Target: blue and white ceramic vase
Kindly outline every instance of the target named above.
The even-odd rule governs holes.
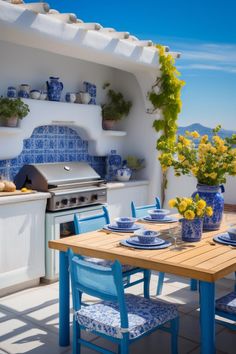
[[[17,96],[17,91],[16,87],[10,86],[9,86],[7,90],[7,97],[10,98],[16,98]]]
[[[116,178],[118,181],[122,181],[124,182],[129,181],[130,178],[132,174],[132,170],[131,169],[127,167],[127,162],[128,161],[124,160],[121,168],[117,169],[116,174]]]
[[[213,215],[211,217],[205,216],[204,219],[203,225],[203,229],[207,231],[214,230],[218,230],[220,227],[223,216],[224,204],[224,199],[222,193],[224,193],[224,186],[222,185],[211,186],[202,184],[197,184],[197,191],[193,193],[192,197],[194,197],[197,193],[201,199],[205,200],[208,206],[212,207],[213,211]]]
[[[111,150],[111,153],[107,156],[106,161],[106,179],[109,181],[115,180],[116,178],[116,174],[117,170],[121,167],[122,160],[121,156],[117,154],[116,150]]]
[[[60,101],[61,99],[61,95],[63,88],[63,83],[59,81],[59,78],[57,77],[50,77],[50,81],[47,81],[47,87],[48,97],[49,101]]]
[[[196,242],[201,240],[203,228],[203,218],[196,218],[192,220],[187,220],[189,219],[181,218],[180,221],[182,225],[182,230],[181,237],[182,235],[182,240],[186,242]]]
[[[96,97],[97,89],[95,84],[85,81],[83,82],[83,86],[84,90],[83,91],[90,94],[91,98],[89,102],[88,103],[88,104],[92,104],[96,105]]]

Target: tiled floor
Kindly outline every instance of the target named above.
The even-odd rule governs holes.
[[[71,353],[71,347],[65,347],[63,348],[58,346],[58,282],[50,285],[44,285],[18,292],[0,299],[0,354],[18,354],[22,353],[43,354]],[[179,354],[196,354],[200,353],[199,344],[199,328],[198,293],[189,291],[189,280],[187,279],[166,275],[163,293],[160,298],[166,301],[177,303],[179,307],[180,317]],[[151,354],[170,354],[170,335],[160,330],[148,337],[145,337],[131,346],[131,354],[140,354],[144,353]],[[217,354],[236,354],[236,333],[217,324],[216,329],[216,336]],[[217,293],[217,297],[233,290],[233,281],[227,279],[223,279],[217,283],[216,289]],[[117,350],[113,344],[86,332],[84,335],[92,341],[109,349]],[[157,279],[157,275],[152,275],[151,288],[151,293],[155,298],[155,290]],[[142,289],[139,284],[131,290],[136,294],[142,294]],[[95,351],[83,348],[82,354],[91,354]]]

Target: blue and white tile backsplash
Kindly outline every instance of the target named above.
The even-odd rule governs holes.
[[[65,126],[46,125],[35,128],[30,138],[24,140],[23,150],[20,155],[16,158],[8,160],[0,160],[0,176],[13,180],[15,176],[23,165],[27,164],[36,163],[66,162],[67,161],[84,161],[89,163],[103,179],[105,175],[105,157],[96,157],[88,155],[88,141],[83,141],[79,136],[76,131]]]

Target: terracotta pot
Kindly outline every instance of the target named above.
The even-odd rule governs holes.
[[[5,126],[10,127],[16,127],[18,123],[18,117],[12,117],[8,118],[5,122]]]
[[[103,129],[108,130],[112,130],[114,126],[115,122],[115,120],[103,120]]]

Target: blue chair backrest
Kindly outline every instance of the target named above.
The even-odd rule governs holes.
[[[110,223],[110,220],[107,208],[103,206],[102,209],[103,212],[98,214],[83,218],[79,218],[77,214],[74,215],[74,221],[75,233],[78,234],[84,233],[97,230],[103,228],[104,225]]]
[[[85,260],[80,255],[74,255],[73,251],[70,248],[68,251],[70,268],[72,292],[74,310],[77,311],[81,308],[81,294],[85,293],[89,295],[94,296],[100,299],[114,302],[118,302],[121,318],[121,325],[124,329],[128,327],[128,319],[126,306],[125,302],[123,281],[122,274],[122,268],[119,261],[115,261],[111,267],[104,267]]]
[[[133,201],[132,203],[131,201],[131,205],[132,217],[139,218],[141,218],[148,215],[147,210],[154,209],[152,208],[160,209],[161,207],[160,199],[157,197],[155,198],[156,204],[140,206],[136,206]]]

